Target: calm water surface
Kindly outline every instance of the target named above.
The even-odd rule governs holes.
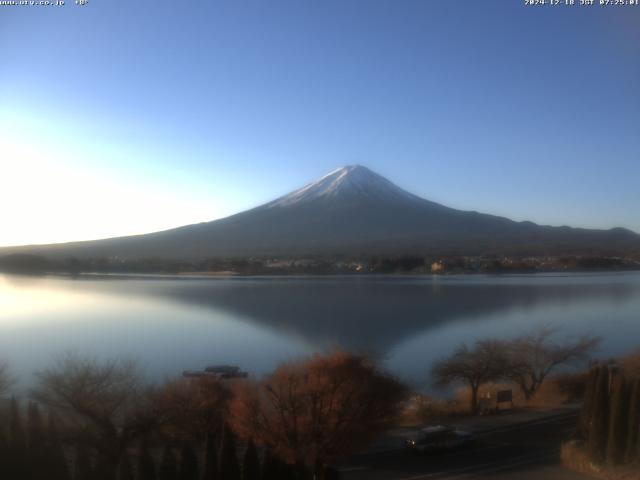
[[[8,360],[24,386],[30,382],[33,372],[46,366],[57,353],[72,350],[102,357],[125,356],[137,358],[153,378],[179,374],[183,369],[199,369],[214,363],[233,363],[255,375],[270,372],[278,362],[334,346],[383,354],[388,368],[416,386],[424,385],[431,361],[449,353],[461,342],[489,336],[509,337],[543,324],[557,327],[561,338],[590,332],[604,337],[598,357],[620,355],[640,346],[640,273],[576,275],[373,277],[236,278],[157,278],[88,276],[75,278],[0,276],[0,358]]]

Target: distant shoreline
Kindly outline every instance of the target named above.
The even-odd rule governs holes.
[[[113,272],[85,272],[75,273],[65,272],[21,273],[0,271],[0,275],[36,277],[91,278],[132,279],[155,279],[194,280],[253,279],[317,279],[321,278],[330,279],[357,279],[384,278],[388,279],[451,278],[468,277],[511,278],[534,277],[552,277],[556,278],[588,276],[601,276],[616,274],[640,274],[640,268],[636,269],[615,270],[549,271],[525,272],[492,273],[478,272],[434,273],[392,273],[324,274],[302,273],[280,274],[247,274],[231,272],[202,272],[168,273]]]
[[[401,275],[406,276],[425,275],[472,274],[513,274],[640,271],[640,257],[590,256],[506,256],[502,255],[480,256],[444,256],[440,257],[411,255],[385,256],[365,256],[241,258],[213,258],[194,260],[182,260],[158,258],[133,258],[129,259],[116,257],[51,259],[39,255],[14,254],[0,257],[0,272],[31,274],[58,273],[71,275],[86,274],[130,274],[169,275],[185,277],[281,276],[317,276],[338,275],[351,276],[374,275]]]

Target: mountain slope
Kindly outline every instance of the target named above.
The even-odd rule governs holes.
[[[143,235],[102,240],[54,245],[20,247],[0,250],[0,254],[22,252],[43,254],[51,257],[72,256],[82,257],[115,256],[127,258],[156,257],[187,259],[222,256],[349,255],[372,254],[390,255],[409,254],[454,254],[465,255],[498,254],[537,255],[587,254],[614,255],[640,251],[640,236],[625,229],[597,230],[541,226],[528,222],[515,222],[506,218],[454,209],[417,197],[363,166],[348,166],[338,169],[302,188],[259,207],[219,220]]]

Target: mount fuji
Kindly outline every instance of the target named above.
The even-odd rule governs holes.
[[[480,255],[485,254],[516,255],[620,255],[640,251],[640,235],[622,228],[606,230],[543,226],[528,222],[518,222],[502,217],[453,209],[411,194],[364,166],[354,165],[340,168],[293,192],[261,206],[221,219],[149,234],[92,241],[5,248],[0,250],[0,254],[29,253],[55,258],[75,256],[79,258],[96,257],[193,259],[211,257],[259,257],[321,255]]]

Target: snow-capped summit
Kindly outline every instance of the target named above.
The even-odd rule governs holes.
[[[351,201],[395,201],[402,200],[415,201],[420,199],[397,186],[385,178],[365,167],[360,165],[347,165],[334,170],[317,180],[291,193],[277,199],[265,205],[265,208],[281,207],[290,206],[324,198],[343,199]]]

